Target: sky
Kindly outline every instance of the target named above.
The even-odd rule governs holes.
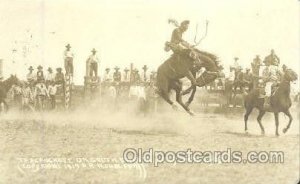
[[[97,51],[100,59],[100,74],[107,67],[129,67],[132,62],[136,68],[141,69],[143,65],[148,65],[150,70],[154,70],[171,55],[163,50],[165,41],[169,41],[174,26],[167,23],[170,17],[180,22],[187,19],[191,21],[189,29],[184,35],[184,39],[193,44],[196,26],[198,24],[198,38],[205,33],[205,21],[209,20],[208,35],[197,48],[216,54],[227,70],[232,63],[234,57],[239,57],[242,66],[249,67],[252,60],[257,54],[264,58],[273,49],[280,58],[288,67],[296,69],[299,74],[299,17],[299,2],[295,0],[253,0],[249,1],[233,0],[167,0],[163,1],[151,0],[31,0],[0,0],[0,56],[4,63],[3,71],[5,76],[15,72],[22,78],[26,75],[28,66],[32,65],[35,67],[40,64],[45,68],[52,67],[63,67],[63,53],[66,44],[70,43],[75,56],[74,60],[75,70],[74,82],[82,85],[85,72],[85,62],[94,47]],[[23,48],[28,51],[25,58],[22,53]]]

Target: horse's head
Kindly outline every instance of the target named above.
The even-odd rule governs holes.
[[[19,80],[16,75],[11,75],[6,81],[7,85],[10,86],[19,84]]]
[[[284,79],[290,82],[296,81],[298,78],[298,76],[296,72],[291,69],[286,69],[284,76]]]
[[[183,59],[184,57],[184,62],[190,65],[190,66],[194,66],[195,64],[197,67],[197,63],[199,63],[199,62],[197,58],[197,53],[194,51],[190,49],[184,49],[180,54]]]

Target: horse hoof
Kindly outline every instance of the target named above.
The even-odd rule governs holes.
[[[173,103],[172,108],[177,111],[178,110],[178,106],[174,104]]]
[[[248,135],[249,134],[248,130],[245,130],[245,134]]]
[[[261,131],[261,135],[265,135],[265,131]]]
[[[288,129],[286,128],[284,128],[283,131],[283,133],[286,133]]]
[[[195,116],[195,113],[191,111],[188,111],[188,112],[191,116]]]
[[[279,137],[280,136],[279,133],[276,133],[276,137]]]

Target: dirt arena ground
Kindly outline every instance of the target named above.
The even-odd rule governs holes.
[[[53,183],[57,184],[106,183],[195,183],[207,184],[216,183],[258,184],[262,183],[277,184],[293,184],[298,182],[299,178],[299,120],[295,108],[293,112],[294,120],[290,129],[285,135],[281,130],[286,126],[288,119],[281,114],[280,119],[280,137],[274,137],[275,127],[272,114],[268,114],[263,120],[266,132],[266,136],[261,136],[256,119],[257,111],[254,112],[249,121],[249,135],[245,134],[242,114],[229,114],[197,113],[194,118],[181,111],[177,112],[172,111],[145,117],[135,114],[126,108],[114,113],[98,110],[79,110],[65,114],[53,113],[19,114],[12,112],[1,116],[0,125],[0,183],[8,184],[27,183]],[[245,154],[249,151],[272,151],[276,150],[284,152],[284,163],[236,164],[229,163],[209,164],[205,163],[197,164],[170,164],[164,163],[155,168],[152,164],[134,165],[124,164],[119,161],[125,148],[141,148],[146,151],[150,148],[161,151],[177,151],[190,149],[197,151],[226,151],[228,147],[233,150],[240,151]],[[66,165],[61,164],[60,167],[43,169],[25,163],[29,163],[25,159],[40,158],[68,158],[82,165],[84,158],[92,162],[93,158],[102,158],[101,163],[109,163],[100,165],[80,166],[72,164]],[[38,163],[36,159],[32,162]]]

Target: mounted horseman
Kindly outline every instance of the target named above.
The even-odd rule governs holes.
[[[172,50],[174,54],[161,65],[159,67],[157,71],[157,82],[158,92],[161,97],[176,109],[178,108],[174,103],[169,97],[170,90],[175,90],[176,94],[176,100],[189,114],[193,115],[193,114],[188,107],[188,105],[182,102],[182,84],[180,79],[186,77],[191,81],[192,86],[187,91],[196,90],[196,86],[203,86],[209,83],[217,78],[218,69],[217,64],[216,57],[213,55],[199,50],[195,48],[200,42],[204,37],[196,44],[196,36],[195,39],[195,45],[190,44],[182,38],[183,33],[187,31],[189,26],[189,21],[187,20],[183,21],[180,25],[174,20],[169,20],[169,23],[173,23],[176,27],[172,33],[170,42],[166,42],[165,47],[165,51]],[[196,79],[196,71],[200,70],[203,66],[206,70],[200,77]],[[207,21],[206,28],[207,28],[208,22]]]
[[[0,108],[3,103],[4,107],[4,110],[7,111],[8,111],[9,107],[6,101],[7,95],[9,91],[10,89],[11,91],[12,86],[15,85],[19,84],[20,83],[17,77],[15,76],[17,75],[11,75],[9,78],[3,81],[2,82],[2,77],[1,75],[0,90]]]
[[[279,113],[282,112],[289,117],[289,121],[287,125],[283,130],[283,133],[286,133],[289,128],[290,128],[293,118],[289,110],[292,105],[292,102],[290,96],[291,87],[290,83],[296,81],[298,77],[297,73],[290,69],[285,68],[282,73],[280,78],[280,82],[276,81],[276,86],[274,85],[268,86],[274,89],[269,89],[271,94],[267,98],[261,97],[262,95],[261,90],[257,88],[253,90],[247,95],[245,96],[244,101],[244,106],[246,110],[244,117],[245,128],[246,134],[248,129],[247,124],[248,118],[254,108],[259,109],[259,114],[257,118],[257,121],[260,127],[262,134],[266,133],[265,132],[264,128],[261,122],[262,118],[266,112],[273,112],[275,119],[275,127],[276,125],[275,134],[277,136],[279,136],[278,130],[279,126]],[[265,80],[273,84],[274,80],[273,77],[275,77],[277,73],[270,73]],[[268,105],[265,104],[268,103]]]

